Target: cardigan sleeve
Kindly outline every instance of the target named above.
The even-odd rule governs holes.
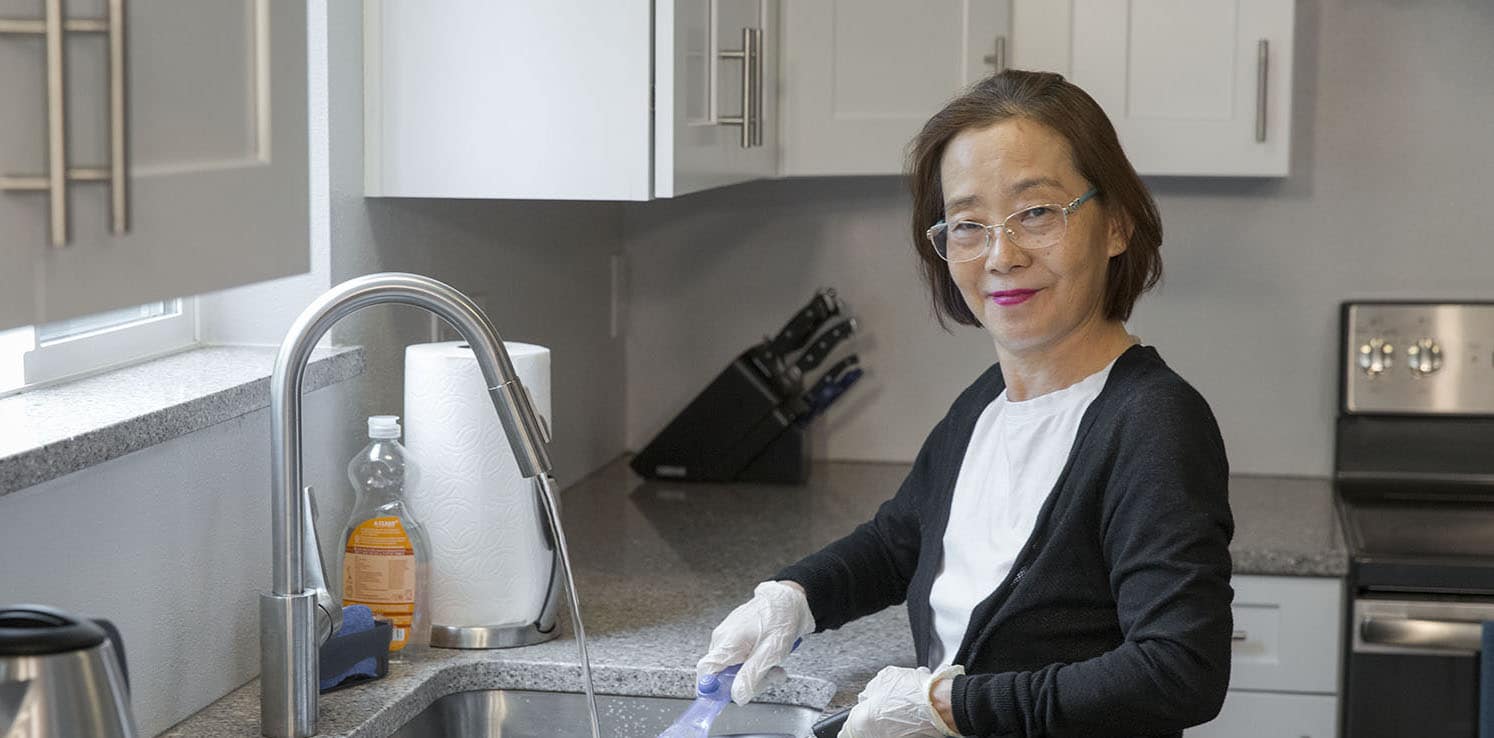
[[[838,628],[851,621],[903,602],[918,561],[921,544],[921,502],[934,475],[934,458],[952,421],[947,415],[929,434],[909,473],[894,496],[882,504],[872,519],[860,525],[849,534],[780,571],[773,579],[794,581],[803,586],[816,624],[816,632]]]
[[[1180,385],[1133,395],[1113,432],[1117,434],[1100,519],[1101,545],[1123,640],[1118,647],[1097,657],[1074,663],[1056,663],[1031,671],[957,676],[952,687],[952,709],[962,735],[1044,737],[1167,734],[1205,722],[1217,715],[1226,693],[1230,664],[1231,600],[1229,543],[1234,529],[1228,503],[1228,464],[1216,422],[1204,399],[1180,381]]]

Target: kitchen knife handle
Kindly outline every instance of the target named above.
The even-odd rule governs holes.
[[[859,363],[859,357],[853,354],[838,362],[823,373],[806,394],[813,395],[834,385],[838,382],[841,374]]]
[[[851,708],[845,708],[817,722],[812,727],[813,738],[837,738],[849,715]]]
[[[841,385],[843,377],[854,368],[855,373],[859,376],[859,355],[853,354],[843,359],[824,372],[805,394],[805,398],[812,406],[816,404],[816,399],[822,397],[830,390]]]
[[[856,322],[854,318],[848,318],[828,329],[803,352],[795,363],[795,367],[802,372],[809,372],[821,364],[834,347],[856,330]]]
[[[833,288],[827,288],[819,292],[787,322],[770,343],[772,351],[779,355],[801,348],[821,325],[827,320],[841,313],[842,307]]]

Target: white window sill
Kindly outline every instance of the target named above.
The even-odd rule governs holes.
[[[86,378],[0,398],[0,497],[269,406],[269,378],[278,348],[251,346],[206,346]],[[362,347],[317,348],[304,376],[304,391],[315,390],[360,375],[365,367]]]

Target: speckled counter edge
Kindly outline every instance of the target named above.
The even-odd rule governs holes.
[[[1341,577],[1347,574],[1349,567],[1349,555],[1346,549],[1327,550],[1312,552],[1291,552],[1267,549],[1232,549],[1233,575],[1244,575],[1324,577]]]
[[[140,450],[254,411],[269,405],[269,378],[277,349],[273,347],[207,346],[57,386],[39,389],[0,399],[0,423],[17,435],[0,441],[0,496],[5,495]],[[362,347],[336,347],[316,350],[304,376],[304,391],[315,390],[360,375],[365,367]]]

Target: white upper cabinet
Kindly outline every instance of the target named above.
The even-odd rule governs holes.
[[[782,81],[783,144],[780,173],[786,176],[896,174],[903,171],[905,147],[932,114],[975,81],[998,71],[1010,40],[1010,6],[1007,0],[790,0],[783,5]]]
[[[775,3],[771,0],[552,0],[541,2],[492,2],[488,0],[372,0],[365,5],[365,190],[369,196],[591,200],[639,200],[671,196],[772,175],[777,160]]]
[[[42,20],[51,1],[0,0],[0,18],[12,21],[0,35],[0,189],[0,313],[0,328],[43,323],[304,272],[309,262],[307,83],[307,10],[304,0],[204,3],[197,0],[161,0],[127,3],[117,47],[109,43],[107,2],[57,2],[59,31],[50,44]]]
[[[1285,176],[1289,171],[1293,54],[1294,0],[1014,0],[1012,66],[1061,72],[1092,95],[1107,112],[1132,163],[1142,175]]]

